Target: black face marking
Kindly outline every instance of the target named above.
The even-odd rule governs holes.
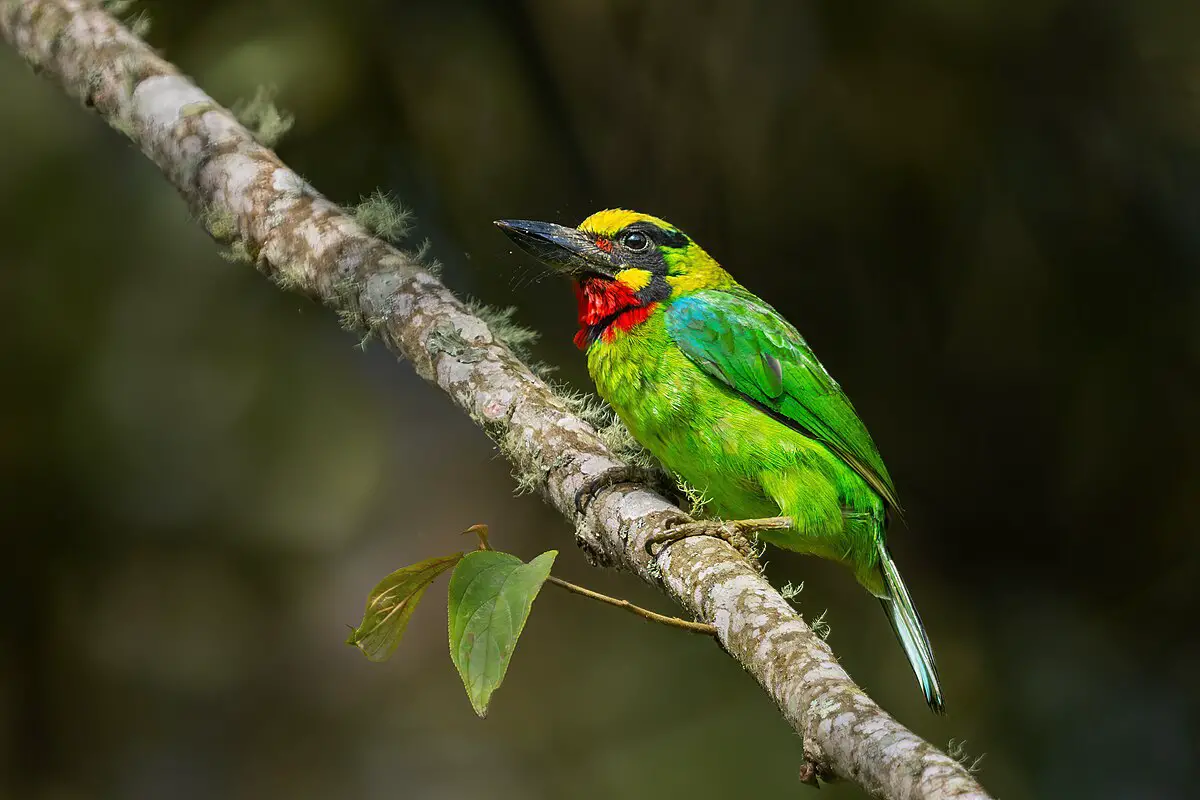
[[[688,237],[678,230],[663,228],[649,221],[639,221],[624,227],[612,237],[613,247],[611,258],[615,266],[644,269],[657,276],[666,275],[667,265],[661,251],[661,247],[682,248],[689,244]]]
[[[661,231],[664,235],[661,244],[664,246],[674,248],[683,248],[688,246],[689,240],[687,236],[680,231],[673,229]]]
[[[650,283],[635,295],[642,306],[668,299],[672,291],[671,287],[662,275],[653,274]]]

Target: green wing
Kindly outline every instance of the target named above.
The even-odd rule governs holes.
[[[838,384],[826,371],[796,329],[769,305],[746,291],[702,290],[672,302],[666,310],[666,327],[672,339],[689,358],[710,375],[723,382],[788,426],[827,445],[884,498],[887,504],[902,514],[891,478],[867,430]]]

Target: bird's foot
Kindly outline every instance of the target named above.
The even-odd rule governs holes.
[[[586,508],[602,491],[623,483],[631,483],[644,484],[661,493],[669,492],[667,476],[659,469],[629,465],[621,465],[612,467],[586,479],[574,495],[574,503],[577,514],[582,514]]]
[[[791,517],[771,517],[767,518],[730,521],[714,520],[689,521],[671,525],[665,532],[649,537],[646,542],[646,551],[653,557],[657,557],[665,547],[676,541],[697,536],[708,536],[725,541],[751,562],[755,562],[759,553],[750,537],[763,530],[783,530],[792,527]]]

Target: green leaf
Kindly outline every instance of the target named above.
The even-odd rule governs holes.
[[[347,643],[358,647],[371,661],[380,662],[387,660],[398,646],[414,610],[428,586],[441,574],[455,566],[464,557],[461,552],[449,556],[433,558],[397,570],[382,580],[369,595],[363,620],[350,634]]]
[[[517,642],[529,615],[532,603],[548,576],[557,551],[547,551],[526,564],[514,555],[493,551],[475,551],[464,556],[452,573],[449,589],[449,637],[451,656],[459,672],[474,710],[481,718],[486,716],[490,697],[503,680]]]

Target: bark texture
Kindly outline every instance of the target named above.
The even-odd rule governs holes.
[[[332,309],[364,319],[390,350],[410,361],[420,375],[435,384],[480,425],[522,473],[538,475],[543,496],[576,525],[576,540],[595,563],[627,569],[661,588],[698,619],[715,624],[721,645],[759,682],[803,741],[807,776],[849,778],[882,798],[987,798],[985,792],[964,767],[896,722],[851,681],[828,646],[750,564],[723,542],[709,538],[686,539],[665,549],[654,563],[644,550],[645,540],[683,512],[657,494],[630,483],[602,492],[581,517],[574,510],[574,494],[587,478],[619,465],[588,424],[579,418],[436,279],[406,255],[370,235],[339,207],[324,198],[187,78],[93,2],[82,0],[1,0],[0,21],[4,36],[25,60],[130,138],[164,173],[216,238],[241,244],[259,270],[285,288],[302,292]]]

